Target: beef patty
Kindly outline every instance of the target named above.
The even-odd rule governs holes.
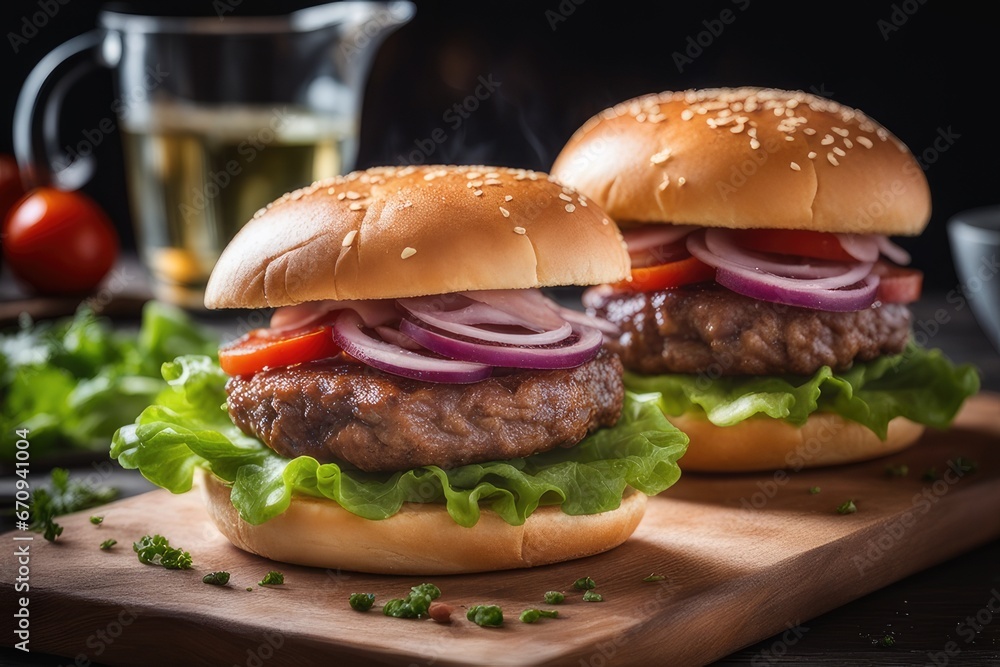
[[[596,429],[617,423],[623,402],[622,367],[617,357],[603,349],[594,359],[574,369],[518,371],[470,384],[439,384],[398,377],[341,357],[260,372],[248,378],[231,378],[227,385],[229,413],[236,424],[245,432],[256,436],[286,458],[307,454],[323,462],[347,462],[364,471],[397,471],[431,464],[449,468],[466,464],[523,457],[561,446],[571,446]]]
[[[826,364],[839,371],[850,367],[853,362],[901,352],[909,338],[910,312],[905,305],[891,304],[854,312],[828,312],[769,303],[744,296],[716,284],[701,284],[647,293],[613,293],[591,291],[586,300],[603,316],[620,327],[622,334],[608,346],[620,355],[626,368],[645,374],[706,372],[716,375],[756,375],[811,374]]]

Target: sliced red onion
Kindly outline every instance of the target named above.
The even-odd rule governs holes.
[[[386,342],[396,345],[408,350],[419,350],[423,348],[411,338],[401,333],[398,329],[388,326],[380,325],[374,327],[375,332]]]
[[[872,235],[837,233],[836,236],[845,252],[861,262],[873,262],[877,261],[879,254],[879,247]]]
[[[373,327],[392,322],[400,317],[392,300],[319,300],[276,309],[270,321],[270,329],[279,331],[300,328],[320,319],[331,312],[347,309],[353,310],[359,314],[367,326]]]
[[[911,260],[910,254],[901,247],[893,242],[886,235],[877,235],[874,237],[880,253],[888,258],[896,264],[904,266],[910,264]]]
[[[749,277],[745,275],[720,268],[717,272],[716,279],[718,283],[739,294],[765,301],[806,308],[828,311],[845,312],[862,310],[869,307],[874,303],[880,277],[872,274],[865,276],[858,286],[842,289],[803,290],[799,289],[790,289],[771,280],[760,276]]]
[[[830,278],[844,274],[852,268],[852,263],[812,259],[807,263],[796,258],[794,263],[790,260],[781,260],[777,256],[746,249],[738,245],[737,237],[727,230],[711,229],[701,234],[689,236],[687,243],[688,250],[702,261],[717,268],[732,268],[732,265],[738,265],[746,269],[784,276],[790,278]],[[834,288],[852,283],[845,281],[839,284],[831,284]]]
[[[561,326],[563,322],[554,309],[554,303],[537,289],[520,289],[518,290],[487,290],[464,292],[464,296],[478,302],[486,304],[501,311],[520,318],[525,322],[533,324],[541,330],[556,328]]]
[[[603,333],[610,336],[616,337],[620,335],[621,331],[619,327],[606,319],[557,305],[559,314],[567,321],[576,324],[597,329]]]
[[[628,248],[629,253],[637,253],[673,243],[699,228],[691,225],[652,225],[644,227],[630,229],[623,231],[623,236]]]
[[[465,299],[457,302],[460,308],[446,311],[444,300],[437,297],[421,297],[398,300],[399,304],[414,317],[436,328],[455,334],[489,342],[517,345],[543,345],[557,343],[572,335],[572,326],[546,305],[545,325],[534,319],[528,319],[472,299],[464,295],[449,295],[450,299]],[[522,333],[502,332],[484,328],[483,325],[497,325],[523,328],[538,333]]]
[[[374,367],[393,374],[430,382],[459,383],[472,383],[490,377],[492,370],[489,365],[437,358],[411,351],[371,336],[365,330],[365,325],[360,315],[352,310],[343,310],[334,324],[334,339],[346,353]]]
[[[573,327],[577,340],[570,339],[565,345],[534,347],[491,345],[453,337],[427,328],[419,323],[404,318],[399,325],[401,331],[428,349],[449,358],[488,364],[492,366],[544,369],[573,368],[591,359],[599,352],[603,339],[601,332],[589,327]]]

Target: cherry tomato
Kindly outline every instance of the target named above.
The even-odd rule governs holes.
[[[80,192],[68,192],[46,187],[32,190],[14,205],[3,224],[3,253],[13,273],[40,293],[54,295],[80,295],[93,291],[114,264],[119,248],[117,235],[108,217],[93,200]]]
[[[883,303],[890,304],[908,304],[917,301],[921,296],[923,275],[921,271],[897,266],[884,261],[877,264],[872,272],[881,277],[876,298]]]
[[[631,281],[623,281],[615,285],[616,289],[635,292],[646,292],[653,291],[713,280],[715,276],[715,269],[694,257],[690,257],[654,266],[633,268],[631,272]]]
[[[333,340],[332,317],[321,324],[313,324],[290,330],[256,329],[219,349],[219,359],[222,370],[232,376],[251,375],[266,368],[275,368],[335,356],[342,350]]]
[[[0,155],[0,223],[2,221],[15,202],[23,196],[24,192],[20,178],[18,169],[14,158],[8,155]]]
[[[761,252],[783,254],[827,260],[856,262],[857,260],[845,251],[834,233],[799,230],[787,230],[754,229],[738,231],[740,244],[744,247]]]

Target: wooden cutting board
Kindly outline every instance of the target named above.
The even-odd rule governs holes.
[[[883,586],[1000,536],[1000,396],[984,394],[969,401],[950,433],[928,433],[916,447],[889,459],[837,468],[786,474],[687,475],[674,488],[650,501],[647,514],[635,535],[622,547],[603,555],[548,567],[479,575],[422,578],[365,575],[277,564],[237,550],[216,533],[194,493],[176,497],[159,490],[102,507],[104,526],[90,525],[87,512],[62,518],[65,531],[57,543],[12,541],[15,534],[2,535],[0,583],[4,599],[11,600],[17,568],[11,545],[30,544],[30,648],[75,659],[115,665],[335,665],[358,664],[449,665],[601,665],[706,663],[789,628]],[[352,611],[346,600],[351,592],[375,592],[379,604],[425,580],[433,581],[458,610],[451,626]],[[159,532],[194,555],[194,571],[169,571],[139,564],[129,544],[142,534]],[[553,588],[568,592],[559,617],[527,626],[516,619],[523,608],[542,607],[542,593]],[[465,607],[482,602],[502,605],[506,621],[501,629],[483,629],[465,620]],[[922,480],[922,473],[932,467],[943,473],[958,456],[978,463],[978,471],[933,482]],[[584,603],[570,584],[583,575],[595,578],[604,603]],[[228,588],[203,585],[202,574],[219,568],[233,573]],[[260,589],[255,583],[271,568],[285,573],[285,585]],[[910,473],[901,479],[886,476],[886,463],[907,463]],[[856,501],[857,514],[840,515],[834,509],[848,498]],[[97,544],[112,536],[120,542],[111,552],[100,551]],[[667,576],[662,582],[643,582],[653,572]],[[0,635],[8,647],[18,640],[8,632]]]

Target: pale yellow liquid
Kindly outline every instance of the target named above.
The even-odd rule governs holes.
[[[278,108],[257,110],[239,109],[170,109],[157,112],[140,125],[128,124],[123,129],[130,199],[141,257],[151,272],[156,297],[189,308],[203,308],[204,288],[217,259],[229,241],[257,210],[286,192],[342,172],[353,157],[354,128],[350,123]]]

